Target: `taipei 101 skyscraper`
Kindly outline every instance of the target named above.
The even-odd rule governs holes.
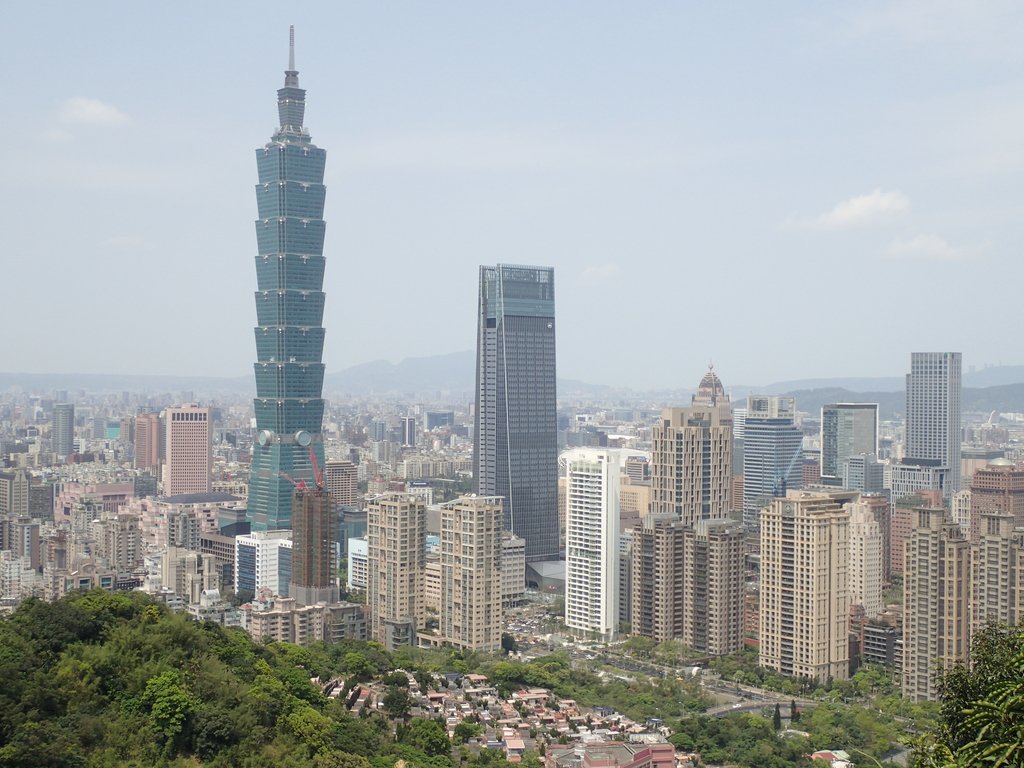
[[[257,311],[255,380],[257,393],[254,401],[257,435],[252,451],[247,516],[254,530],[291,529],[293,480],[313,486],[314,459],[322,469],[325,460],[322,439],[324,365],[322,359],[324,340],[323,315],[325,295],[323,289],[325,260],[323,255],[325,187],[323,183],[326,152],[313,144],[303,124],[306,91],[300,88],[294,61],[294,27],[290,31],[289,65],[283,86],[277,93],[279,124],[269,143],[256,151],[259,182],[256,186],[259,219],[255,222],[258,242],[256,307]]]

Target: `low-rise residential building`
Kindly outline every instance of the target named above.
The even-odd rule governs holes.
[[[288,642],[303,645],[315,642],[336,642],[342,639],[366,640],[366,621],[362,605],[344,602],[297,607],[294,598],[274,598],[267,601],[249,603],[241,607],[247,632],[255,641]]]
[[[545,756],[545,768],[675,768],[675,748],[671,743],[663,741],[652,743],[610,742],[582,742],[569,746],[550,747]]]

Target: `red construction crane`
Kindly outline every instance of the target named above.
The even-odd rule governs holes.
[[[316,490],[322,493],[324,486],[323,474],[318,462],[313,446],[309,445],[309,454],[313,472],[313,477]]]
[[[308,450],[312,468],[314,488],[318,492],[322,492],[324,488],[324,482],[323,473],[321,469],[313,447],[311,445]],[[286,479],[300,492],[304,492],[310,489],[305,480],[296,480],[284,471],[280,471],[279,474]]]
[[[295,488],[297,490],[301,492],[305,492],[307,490],[307,486],[305,480],[301,480],[297,481],[284,471],[280,471],[278,474],[288,480]]]

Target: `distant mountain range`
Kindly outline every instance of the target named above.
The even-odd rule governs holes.
[[[337,393],[356,394],[398,394],[432,392],[471,393],[475,385],[475,355],[472,350],[426,357],[407,358],[397,363],[380,360],[357,365],[325,376],[324,389],[325,394]]]
[[[52,395],[54,390],[83,391],[95,393],[118,392],[126,391],[148,393],[176,393],[191,391],[198,394],[241,393],[254,390],[254,379],[252,375],[244,377],[209,377],[161,375],[87,374],[68,373],[52,374],[26,373],[0,373],[0,390],[20,390],[35,394]]]
[[[892,418],[905,413],[905,393],[901,391],[869,392],[858,392],[839,387],[823,387],[812,389],[793,390],[781,393],[795,397],[798,410],[808,413],[817,413],[824,404],[840,402],[859,402],[878,403],[881,418]],[[965,412],[985,413],[990,411],[1011,412],[1024,412],[1024,382],[986,387],[963,387],[961,409]]]
[[[381,360],[360,364],[325,376],[324,391],[327,397],[339,395],[443,395],[471,397],[475,383],[475,354],[472,350],[435,356],[407,358],[397,363]],[[253,376],[221,377],[156,376],[144,375],[0,373],[0,390],[17,389],[35,393],[50,393],[58,388],[71,391],[176,393],[193,392],[198,395],[251,394],[254,388]],[[828,402],[878,402],[883,417],[902,413],[904,406],[904,377],[851,377],[786,381],[763,385],[742,385],[726,387],[735,402],[753,393],[793,395],[801,411],[814,412]],[[995,366],[964,374],[963,409],[967,411],[1024,411],[1024,366]],[[573,379],[558,379],[558,391],[561,398],[600,399],[631,399],[639,397],[669,401],[686,397],[691,391],[683,388],[644,393],[626,388],[592,384]]]

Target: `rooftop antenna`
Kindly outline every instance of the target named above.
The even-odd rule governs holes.
[[[294,50],[295,44],[294,25],[290,25],[289,40],[289,71],[295,71],[295,61]]]

